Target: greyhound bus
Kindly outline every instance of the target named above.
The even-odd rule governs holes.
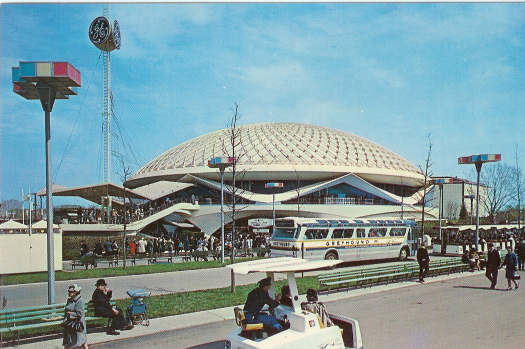
[[[272,257],[292,256],[297,258],[354,261],[397,258],[404,261],[409,255],[413,255],[417,248],[413,237],[418,237],[418,228],[416,222],[411,220],[377,220],[310,218],[287,217],[275,220],[275,229],[272,235],[270,247]]]

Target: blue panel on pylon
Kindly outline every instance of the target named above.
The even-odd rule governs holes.
[[[13,67],[12,70],[12,82],[17,82],[21,81],[20,76],[20,68],[18,67]]]
[[[35,64],[34,62],[20,62],[20,76],[34,76],[36,75],[36,71]]]

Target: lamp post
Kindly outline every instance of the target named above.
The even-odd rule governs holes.
[[[275,189],[278,188],[282,188],[284,184],[281,182],[270,182],[265,184],[265,188],[271,188],[273,189],[273,193],[272,198],[273,198],[272,202],[272,217],[273,221],[272,228],[272,235],[275,231]]]
[[[18,67],[12,67],[12,73],[13,91],[28,100],[40,100],[43,109],[45,113],[45,142],[46,164],[46,192],[47,214],[47,258],[48,280],[48,304],[55,304],[55,279],[54,256],[53,213],[51,171],[51,151],[50,116],[54,103],[55,99],[68,99],[70,95],[76,95],[75,87],[81,87],[81,77],[80,72],[67,62],[20,62]]]
[[[208,167],[213,168],[218,168],[220,172],[221,186],[221,263],[224,263],[224,212],[223,208],[224,204],[224,189],[223,191],[224,183],[224,172],[227,167],[233,166],[234,162],[234,157],[216,157],[208,160]]]
[[[501,160],[501,154],[482,154],[478,155],[474,155],[461,157],[458,158],[458,164],[475,164],[477,175],[476,204],[477,202],[476,211],[476,224],[475,245],[476,251],[478,250],[479,230],[479,188],[480,174],[483,163],[488,162],[497,162]]]
[[[465,195],[464,198],[469,199],[470,199],[470,204],[471,202],[470,209],[470,225],[472,225],[473,209],[473,199],[476,197],[472,194],[468,195]]]

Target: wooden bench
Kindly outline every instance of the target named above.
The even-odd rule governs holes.
[[[119,264],[119,259],[117,255],[112,255],[110,256],[105,256],[101,258],[98,258],[97,257],[95,266],[100,263],[105,263],[109,266],[108,267],[118,266]]]
[[[325,273],[318,276],[320,287],[323,290],[331,291],[332,289],[356,287],[361,287],[385,282],[387,283],[410,279],[419,275],[419,265],[416,263],[407,263],[407,264],[387,266],[382,266],[358,270]],[[431,260],[429,264],[429,276],[435,276],[439,275],[465,271],[468,269],[468,265],[462,263],[460,259],[451,259],[449,260],[443,260],[435,261]]]
[[[64,317],[64,310],[66,303],[59,303],[61,304],[56,304],[37,306],[25,307],[0,310],[0,333],[4,334],[16,332],[17,338],[19,341],[19,334],[20,330],[39,328],[42,328],[61,324]]]
[[[415,269],[413,266],[403,265],[395,265],[393,266],[383,266],[365,269],[322,274],[318,276],[321,289],[326,288],[329,292],[332,288],[353,287],[363,286],[380,282],[391,282],[401,279],[405,279],[411,277]]]
[[[57,304],[34,306],[0,310],[0,333],[4,334],[9,333],[16,333],[16,338],[19,342],[19,335],[21,330],[43,328],[62,324],[64,317],[66,303],[59,303]],[[86,303],[85,314],[86,322],[96,320],[105,319],[102,317],[98,317],[94,315],[94,309],[93,305],[90,301]],[[111,301],[111,305],[115,305],[115,301]]]
[[[169,255],[167,256],[155,256],[148,258],[147,262],[149,263],[147,264],[164,263],[173,263],[173,256]]]
[[[191,252],[191,259],[192,257],[194,261],[199,261],[197,260],[201,259],[205,261],[208,262],[208,257],[213,257],[213,252],[208,251],[196,250]]]
[[[110,327],[109,326],[111,319],[112,318],[107,318],[94,315],[95,311],[94,304],[90,301],[86,303],[85,315],[86,321],[90,321],[103,319],[107,319],[106,327]],[[113,306],[117,305],[116,304],[115,300],[111,300],[110,303]]]
[[[73,257],[71,267],[73,271],[77,267],[85,267],[86,271],[90,266],[94,269],[97,265],[97,257],[100,258],[102,257],[93,254],[89,254],[89,255],[78,256],[77,258],[74,258]]]

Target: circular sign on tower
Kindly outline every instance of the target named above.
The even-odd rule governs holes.
[[[113,24],[113,36],[116,48],[116,49],[120,49],[121,41],[120,30],[119,25],[117,20],[115,20]]]
[[[112,28],[108,19],[103,16],[99,16],[93,20],[89,28],[89,37],[91,42],[98,48],[104,51],[112,51],[115,49],[120,49],[120,45],[121,41],[119,25],[117,21],[115,20]]]

